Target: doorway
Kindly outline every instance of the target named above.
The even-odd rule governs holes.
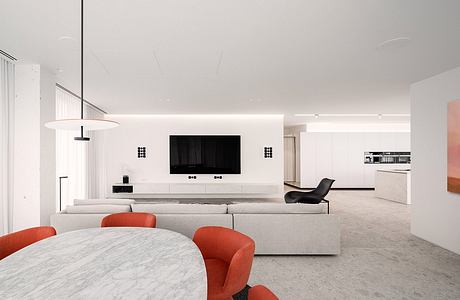
[[[284,181],[287,182],[295,182],[296,180],[296,141],[295,136],[285,136],[284,139]]]

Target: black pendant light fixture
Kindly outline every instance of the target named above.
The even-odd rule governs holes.
[[[80,59],[81,75],[80,73],[81,85],[81,93],[80,97],[81,101],[80,107],[81,111],[81,115],[80,118],[84,120],[84,65],[84,0],[81,0],[81,51],[80,55],[81,55]],[[88,137],[84,137],[84,128],[82,124],[80,127],[80,134],[82,134],[78,137],[74,137],[74,140],[83,141],[88,141],[91,139]]]
[[[119,123],[114,121],[103,119],[85,119],[84,116],[84,50],[84,0],[81,0],[81,55],[80,60],[81,66],[81,90],[80,101],[81,99],[80,108],[81,110],[80,115],[80,119],[62,119],[49,122],[46,123],[45,126],[52,129],[71,130],[80,130],[80,136],[75,137],[74,140],[79,141],[89,141],[90,138],[84,136],[84,128],[87,130],[101,130],[113,128],[119,126]]]

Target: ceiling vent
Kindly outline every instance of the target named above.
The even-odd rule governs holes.
[[[379,44],[376,49],[381,51],[386,50],[393,49],[397,49],[402,48],[410,44],[411,40],[411,38],[409,37],[398,37],[392,39],[386,40]]]

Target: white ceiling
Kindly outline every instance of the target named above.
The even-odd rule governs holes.
[[[294,113],[409,113],[409,84],[460,65],[460,1],[430,0],[335,0],[220,0],[106,0],[86,1],[85,6],[85,69],[85,98],[113,114],[128,113],[178,114],[183,113],[284,113],[288,125],[304,122],[307,118],[294,117]],[[57,72],[58,83],[79,94],[79,0],[0,0],[0,48],[27,62],[39,63]],[[377,47],[385,40],[408,36],[411,41]]]

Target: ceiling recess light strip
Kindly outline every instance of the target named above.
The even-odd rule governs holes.
[[[80,136],[74,138],[75,140],[80,141],[89,141],[90,138],[84,136],[84,128],[87,130],[101,130],[113,128],[119,126],[119,123],[114,121],[103,119],[85,119],[84,116],[84,68],[84,26],[83,22],[84,18],[84,9],[83,0],[81,0],[81,75],[81,93],[80,97],[81,101],[80,110],[80,119],[65,119],[57,120],[45,123],[45,127],[52,129],[69,130],[80,130]]]
[[[299,117],[316,117],[314,118],[323,117],[377,117],[381,118],[382,117],[410,117],[410,114],[294,114],[294,116]]]

